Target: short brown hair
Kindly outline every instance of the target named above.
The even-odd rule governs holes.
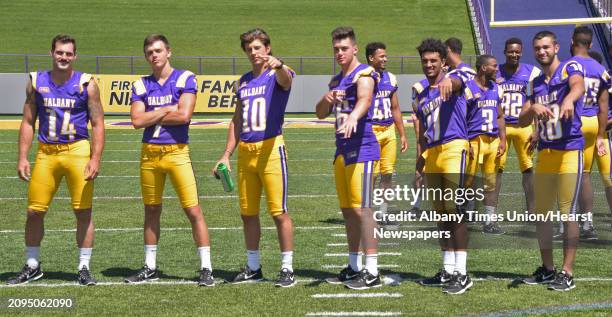
[[[247,45],[255,40],[260,40],[264,46],[268,47],[271,43],[269,35],[262,29],[260,28],[254,28],[240,35],[241,47],[243,51],[246,51],[246,45]]]
[[[167,49],[170,49],[169,41],[167,39],[164,35],[160,34],[154,34],[156,33],[152,34],[149,34],[144,40],[143,47],[143,51],[145,51],[147,47],[158,41],[162,41],[165,45]]]
[[[51,52],[55,51],[57,41],[63,44],[69,43],[73,43],[74,52],[75,54],[77,50],[76,41],[74,38],[69,35],[63,34],[58,34],[52,39],[51,48]]]
[[[333,41],[337,41],[342,40],[346,38],[350,38],[354,43],[356,41],[356,37],[353,28],[349,26],[340,26],[342,27],[338,27],[331,32],[332,40]]]

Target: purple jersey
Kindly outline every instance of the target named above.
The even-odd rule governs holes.
[[[132,103],[139,101],[144,103],[146,112],[154,111],[159,108],[178,105],[180,97],[183,93],[197,94],[197,82],[194,74],[190,71],[174,69],[163,85],[160,85],[153,75],[145,76],[134,82],[132,89]],[[155,125],[145,128],[142,140],[143,143],[159,144],[187,144],[189,141],[188,130],[189,132],[189,123],[180,125]]]
[[[471,80],[466,83],[465,96],[467,103],[467,113],[468,135],[469,140],[479,135],[498,136],[499,132],[499,128],[497,123],[498,111],[498,106],[500,102],[502,93],[497,84],[491,81],[488,84],[487,90],[483,90],[476,82],[476,80]]]
[[[467,139],[466,100],[464,93],[458,94],[454,94],[446,101],[442,101],[439,90],[437,86],[431,86],[426,78],[413,85],[413,110],[425,128],[424,134],[427,140],[427,147],[429,148],[458,139]],[[451,76],[458,78],[460,76],[451,74]]]
[[[497,74],[497,82],[500,89],[503,93],[503,97],[501,103],[502,110],[504,111],[505,123],[514,125],[518,124],[518,118],[523,106],[527,99],[526,96],[526,90],[529,84],[533,79],[541,74],[541,70],[533,65],[520,63],[516,72],[512,74],[508,74],[505,69],[505,64],[500,65]]]
[[[456,66],[458,67],[450,68],[448,74],[448,75],[453,74],[454,74],[464,82],[464,83],[470,80],[474,79],[475,75],[476,77],[476,72],[467,64],[463,62]]]
[[[389,72],[383,71],[385,72],[379,73],[380,80],[377,85],[377,92],[372,101],[374,114],[373,115],[373,124],[383,126],[389,126],[393,124],[394,120],[391,109],[391,100],[398,88],[397,79],[395,75]]]
[[[346,166],[352,164],[359,162],[372,161],[380,159],[380,147],[372,128],[373,108],[371,105],[366,114],[358,122],[356,130],[349,138],[344,138],[342,133],[336,133],[336,149],[335,158],[339,155],[343,155]],[[357,82],[362,77],[372,77],[375,81],[374,97],[377,92],[376,84],[378,81],[378,73],[371,67],[365,64],[359,64],[353,71],[345,76],[341,72],[333,77],[329,84],[330,91],[334,91],[337,97],[341,98],[343,101],[333,105],[333,109],[336,119],[335,127],[336,129],[343,124],[350,114],[354,109],[357,102]]]
[[[574,115],[572,120],[559,120],[560,108],[563,100],[570,91],[569,78],[574,75],[583,76],[583,69],[580,63],[572,59],[561,62],[548,82],[546,80],[546,75],[543,74],[534,79],[532,83],[533,88],[527,90],[531,94],[530,98],[532,102],[545,105],[555,116],[546,121],[538,120],[540,136],[538,149],[575,150],[580,150],[584,148],[584,140],[581,129],[582,98],[574,103]]]
[[[599,112],[598,96],[600,91],[607,90],[610,88],[610,76],[603,66],[593,59],[589,57],[575,56],[571,58],[582,65],[584,73],[585,94],[583,101],[583,110],[581,115],[589,117],[596,116]]]
[[[276,78],[276,74],[277,70],[269,69],[256,77],[250,72],[246,73],[240,78],[237,91],[236,93],[242,104],[242,128],[240,136],[240,140],[246,142],[257,142],[274,137],[282,134],[282,128],[284,120],[284,114],[291,90],[286,90],[277,83]],[[293,71],[289,70],[291,76],[296,76]]]
[[[51,72],[34,72],[30,73],[31,80],[35,93],[35,99],[39,120],[38,139],[41,143],[50,144],[60,144],[69,143],[88,138],[88,124],[89,118],[87,85],[91,79],[91,75],[74,71],[70,79],[58,87],[51,79]]]

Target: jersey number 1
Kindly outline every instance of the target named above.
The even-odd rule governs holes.
[[[60,135],[67,135],[69,140],[74,140],[74,136],[76,133],[74,126],[74,124],[70,123],[70,119],[71,115],[70,110],[65,110],[63,113],[62,127],[61,125]],[[53,141],[58,141],[59,139],[56,132],[57,130],[57,117],[56,113],[54,109],[46,109],[49,115],[48,126],[48,138]]]

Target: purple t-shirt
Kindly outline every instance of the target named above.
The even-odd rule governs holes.
[[[255,78],[252,72],[248,72],[241,77],[238,84],[238,88],[236,93],[242,104],[242,113],[243,123],[240,135],[240,140],[246,142],[257,142],[274,137],[282,134],[282,128],[284,120],[284,114],[291,90],[286,90],[277,83],[276,78],[276,74],[277,70],[268,69]],[[288,70],[293,78],[296,74],[291,70]]]
[[[571,58],[582,65],[584,72],[585,93],[583,101],[583,110],[581,115],[589,117],[596,116],[599,112],[598,95],[600,91],[607,90],[610,88],[611,83],[610,76],[604,67],[595,60],[593,59],[580,56],[575,56]]]
[[[497,74],[497,82],[500,89],[503,93],[503,97],[501,103],[502,110],[504,111],[505,123],[510,124],[518,124],[518,118],[523,106],[527,99],[526,96],[526,90],[529,84],[533,79],[541,74],[541,70],[533,65],[521,63],[516,72],[510,75],[505,71],[505,64],[500,65]]]
[[[499,128],[497,123],[498,111],[498,106],[501,99],[501,92],[497,84],[492,81],[488,82],[488,89],[484,90],[477,84],[475,80],[471,80],[466,83],[465,93],[467,105],[468,138],[470,139],[479,135],[498,136],[499,132]]]
[[[373,108],[370,104],[367,114],[362,117],[358,122],[357,128],[350,138],[344,138],[342,133],[336,133],[336,149],[335,158],[339,155],[343,155],[345,166],[359,162],[380,160],[380,147],[376,137],[372,129]],[[365,64],[360,64],[350,73],[345,75],[341,72],[333,77],[329,84],[329,90],[334,91],[338,97],[342,98],[342,102],[334,104],[332,109],[336,118],[335,128],[337,129],[348,117],[354,109],[357,102],[357,82],[362,77],[372,77],[375,81],[375,86],[373,98],[376,96],[376,82],[378,82],[378,73],[371,67]]]
[[[89,118],[87,86],[91,78],[91,75],[78,72],[73,72],[72,77],[60,86],[56,86],[51,77],[51,72],[46,71],[44,72],[34,72],[30,73],[32,83],[35,93],[37,112],[39,119],[38,139],[41,143],[50,144],[60,144],[69,143],[88,138],[88,124]]]
[[[461,94],[454,94],[446,101],[442,101],[439,89],[437,86],[432,87],[426,78],[419,82],[413,85],[413,109],[416,115],[423,124],[425,128],[424,132],[427,142],[427,147],[429,148],[458,139],[467,139],[466,100],[464,92],[465,86],[461,89]],[[459,78],[458,74],[449,74],[450,76]]]
[[[528,90],[528,95],[532,102],[545,105],[555,116],[546,121],[538,120],[538,128],[540,135],[538,149],[575,150],[580,150],[584,148],[584,139],[581,130],[581,117],[583,102],[581,97],[574,105],[574,115],[572,120],[559,120],[560,108],[563,100],[570,91],[569,78],[574,75],[584,76],[583,69],[580,63],[570,59],[561,62],[548,82],[546,82],[546,76],[543,74],[535,78],[532,83],[533,88]]]
[[[391,109],[391,101],[392,97],[396,92],[398,88],[397,79],[395,75],[389,72],[383,71],[385,72],[379,73],[380,80],[377,85],[377,92],[372,101],[373,105],[373,124],[383,126],[389,126],[393,124],[394,120]]]
[[[159,108],[177,105],[182,94],[185,93],[197,94],[197,82],[195,76],[192,72],[184,70],[173,69],[172,73],[161,86],[153,75],[145,76],[134,82],[132,89],[132,97],[131,102],[140,101],[144,103],[146,112],[154,111]],[[142,140],[143,143],[159,144],[187,144],[189,141],[188,130],[189,132],[189,123],[180,125],[155,125],[145,128]]]

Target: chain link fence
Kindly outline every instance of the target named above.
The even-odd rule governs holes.
[[[80,71],[98,74],[150,74],[150,67],[143,56],[98,56],[80,55],[73,66]],[[251,65],[246,57],[221,57],[195,56],[193,57],[172,57],[172,66],[181,69],[187,69],[197,74],[220,75],[236,75],[245,73],[251,70]],[[50,55],[34,54],[0,54],[0,73],[24,73],[51,68],[51,59]],[[335,74],[341,70],[332,57],[281,57],[286,65],[291,66],[299,75],[328,75]],[[389,58],[387,65],[387,70],[396,74],[421,74],[420,60],[419,56],[394,56]],[[474,65],[476,55],[464,56],[464,62]]]

